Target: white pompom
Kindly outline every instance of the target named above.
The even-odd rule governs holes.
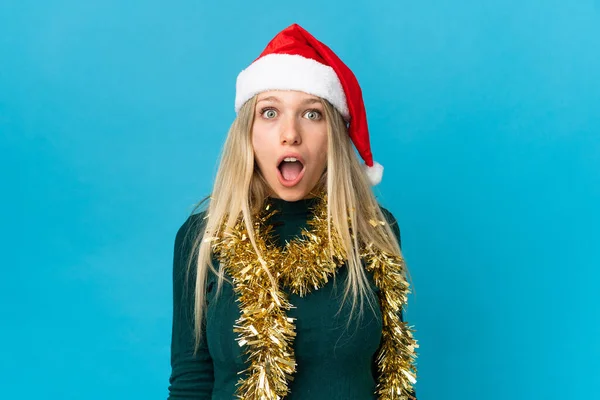
[[[374,186],[381,182],[384,168],[382,165],[374,161],[372,167],[370,167],[365,164],[362,164],[368,179],[372,186]]]

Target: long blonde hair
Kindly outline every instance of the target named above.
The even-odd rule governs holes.
[[[353,313],[357,306],[362,316],[364,299],[372,306],[372,293],[359,254],[359,243],[358,238],[392,254],[401,255],[399,244],[390,226],[385,224],[384,229],[373,229],[368,220],[373,219],[385,221],[385,217],[380,209],[349,137],[346,124],[341,115],[327,100],[322,99],[327,127],[328,142],[326,170],[314,190],[326,189],[328,200],[327,212],[330,217],[329,232],[334,228],[339,234],[347,255],[348,277],[345,287],[343,301],[351,297]],[[205,294],[207,277],[209,268],[218,276],[217,293],[221,292],[225,275],[221,268],[214,268],[210,241],[202,240],[214,236],[226,218],[227,229],[233,227],[241,212],[250,240],[260,257],[254,236],[252,216],[261,206],[270,189],[255,164],[251,135],[255,112],[256,95],[242,107],[230,128],[220,156],[220,162],[211,195],[200,201],[192,213],[209,200],[207,212],[202,231],[193,241],[192,254],[188,259],[187,275],[190,276],[191,268],[196,268],[194,311],[196,351],[200,342],[206,303]],[[358,233],[353,238],[349,231]],[[194,266],[191,260],[197,260]]]

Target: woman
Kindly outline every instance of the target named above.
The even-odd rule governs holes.
[[[174,307],[171,355],[170,399],[362,399],[414,399],[416,343],[409,328],[401,318],[408,291],[398,225],[391,213],[378,205],[370,186],[380,182],[383,168],[372,160],[362,93],[352,72],[330,49],[295,23],[275,36],[256,61],[238,75],[236,89],[236,118],[228,133],[207,211],[191,215],[178,231],[175,242],[174,267]],[[361,166],[354,152],[353,143],[366,163]]]

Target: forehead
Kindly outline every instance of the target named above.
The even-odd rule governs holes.
[[[321,103],[321,98],[301,91],[289,90],[273,90],[271,91],[266,91],[258,94],[257,98],[257,102],[268,101],[278,103],[300,104],[311,103]]]

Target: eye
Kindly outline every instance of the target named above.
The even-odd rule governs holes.
[[[260,113],[264,118],[269,119],[275,118],[277,116],[277,112],[275,109],[269,108],[264,108],[266,109],[262,109]]]
[[[314,110],[309,110],[304,114],[306,118],[311,119],[309,120],[314,120],[316,121],[321,119],[322,118],[322,114],[320,111],[313,109]]]

